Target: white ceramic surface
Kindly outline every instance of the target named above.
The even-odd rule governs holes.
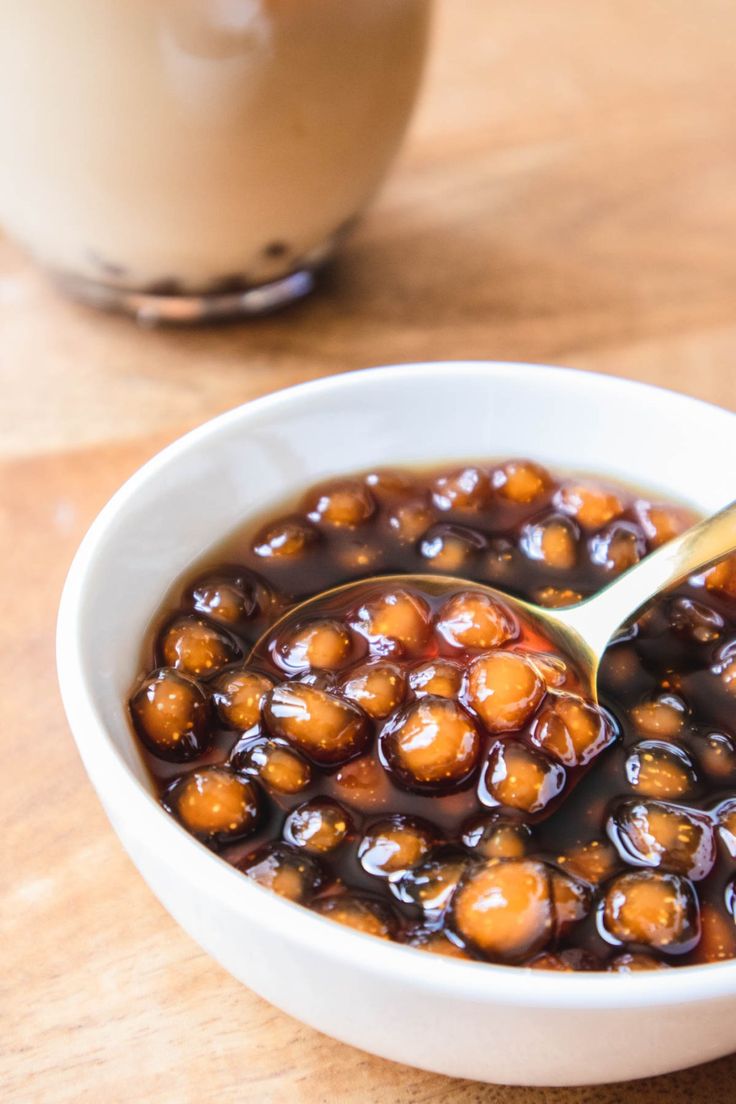
[[[403,462],[526,455],[560,468],[611,474],[713,511],[733,498],[735,415],[682,396],[630,382],[567,370],[517,364],[455,362],[385,368],[339,376],[280,392],[227,413],[180,439],[144,466],[110,501],[87,534],[69,573],[58,622],[58,668],[65,708],[82,757],[115,830],[152,890],[191,936],[238,978],[274,1004],[328,1034],[388,1058],[447,1074],[495,1082],[549,1085],[606,1082],[660,1073],[724,1055],[736,1048],[736,962],[631,975],[558,974],[445,959],[355,933],[281,899],[243,877],[191,838],[157,805],[131,738],[123,705],[137,666],[141,636],[173,579],[243,519],[305,485],[332,474]]]

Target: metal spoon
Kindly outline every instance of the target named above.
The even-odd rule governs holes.
[[[353,593],[364,596],[367,588],[399,585],[410,588],[414,584],[426,591],[437,594],[465,589],[486,593],[506,605],[528,626],[550,641],[561,656],[578,669],[583,693],[597,701],[597,676],[601,659],[608,643],[616,631],[664,590],[736,549],[736,501],[657,549],[593,596],[567,608],[550,610],[513,597],[485,584],[460,578],[425,574],[403,574],[362,578],[317,594],[289,610],[262,635],[251,650],[249,660],[265,654],[269,643],[284,626],[304,621],[306,615],[329,612],[330,606],[348,604]]]

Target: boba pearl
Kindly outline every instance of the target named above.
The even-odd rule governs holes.
[[[421,664],[410,671],[409,676],[409,686],[415,698],[430,696],[449,698],[456,698],[461,691],[464,675],[462,667],[453,661],[442,659],[434,659]]]
[[[635,506],[636,512],[649,544],[652,549],[656,548],[684,532],[696,520],[692,513],[683,508],[648,502],[640,499]]]
[[[736,640],[730,640],[717,651],[715,664],[710,670],[719,677],[721,688],[731,695],[736,695]]]
[[[607,572],[614,575],[620,574],[639,562],[646,553],[646,543],[640,530],[630,522],[616,522],[595,535],[590,541],[590,557],[593,564],[602,568]]]
[[[240,870],[259,884],[296,903],[304,904],[308,902],[322,885],[324,877],[318,863],[310,856],[301,851],[282,843],[269,843],[247,855],[238,865]]]
[[[364,870],[374,876],[394,879],[417,865],[427,856],[434,840],[434,833],[428,825],[407,816],[396,815],[375,823],[366,831],[358,847],[358,858]]]
[[[617,494],[592,484],[576,483],[566,483],[554,495],[555,505],[563,512],[574,517],[585,530],[598,530],[621,515],[624,509],[623,503]]]
[[[312,905],[315,912],[353,930],[385,939],[391,939],[395,928],[395,923],[389,910],[379,902],[358,895],[345,893],[340,895],[323,898]]]
[[[211,620],[227,625],[232,625],[249,617],[256,611],[257,603],[254,588],[247,585],[243,578],[212,575],[201,580],[192,590],[192,603],[195,610]]]
[[[519,729],[529,720],[541,702],[545,692],[544,682],[535,668],[522,654],[498,651],[484,654],[475,659],[470,666],[468,677],[468,697],[469,703],[489,731],[496,733]]]
[[[522,654],[534,667],[542,678],[547,689],[557,689],[565,686],[570,676],[570,672],[564,660],[559,656],[549,653],[525,650]]]
[[[437,631],[449,645],[466,650],[485,650],[496,647],[518,636],[519,628],[511,610],[502,602],[480,591],[465,591],[451,597],[442,607],[437,618]]]
[[[701,602],[682,596],[677,596],[668,603],[669,622],[673,630],[680,635],[696,644],[706,644],[714,642],[720,638],[725,624],[723,618],[713,609]]]
[[[723,784],[733,784],[736,780],[736,744],[732,736],[723,731],[712,731],[698,736],[691,746],[702,768],[709,777],[715,782]]]
[[[296,672],[314,669],[334,671],[345,665],[352,651],[352,641],[350,633],[341,622],[334,619],[320,618],[294,628],[278,639],[272,650],[273,659],[287,671]]]
[[[555,587],[550,585],[537,589],[533,595],[533,599],[538,605],[548,608],[563,608],[577,603],[581,601],[584,593],[568,588]]]
[[[429,696],[421,699],[398,711],[384,726],[380,734],[379,745],[382,762],[403,788],[447,793],[460,787],[470,778],[478,765],[480,753],[480,737],[474,722],[461,706],[452,700]]]
[[[198,617],[185,615],[174,619],[163,631],[159,639],[158,650],[164,665],[179,670],[184,674],[196,677],[208,677],[241,658],[241,649],[233,637],[223,630]]]
[[[566,772],[562,765],[552,761],[520,741],[508,739],[495,743],[491,748],[482,779],[479,796],[486,805],[497,805],[529,814],[540,813],[561,794],[566,782]]]
[[[520,964],[531,969],[538,969],[565,972],[583,972],[599,970],[601,966],[599,959],[591,953],[579,948],[569,948],[559,952],[543,952]]]
[[[491,860],[471,866],[464,876],[453,898],[450,921],[452,928],[465,944],[487,957],[499,961],[513,961],[541,950],[554,934],[554,912],[548,866],[537,861],[523,859],[503,861]]]
[[[341,689],[344,696],[354,702],[373,719],[383,719],[395,710],[403,701],[406,693],[406,681],[403,671],[398,665],[385,661],[379,661],[361,665],[352,669],[341,685]]]
[[[554,694],[548,696],[547,701],[534,723],[531,736],[533,743],[567,766],[582,766],[587,764],[616,739],[616,733],[604,712],[593,704],[571,695]]]
[[[262,528],[253,540],[253,551],[259,557],[268,560],[290,560],[300,557],[312,547],[318,540],[317,530],[299,515],[283,518]]]
[[[258,825],[262,804],[258,789],[254,783],[221,766],[209,766],[194,770],[176,780],[164,794],[164,804],[192,835],[211,845],[230,843],[250,835]]]
[[[673,695],[664,695],[657,699],[643,703],[631,710],[631,717],[638,730],[651,737],[658,737],[664,740],[670,740],[676,737],[682,729],[686,719],[686,708],[683,702]]]
[[[376,505],[372,494],[366,485],[356,480],[341,480],[330,483],[310,494],[306,506],[306,513],[311,521],[335,528],[355,528],[370,518],[375,511]]]
[[[423,648],[430,636],[432,620],[431,610],[423,598],[405,589],[394,589],[384,591],[372,597],[358,608],[352,620],[352,627],[366,638],[374,651],[384,656],[395,653],[410,655],[415,654]]]
[[[504,499],[519,504],[529,504],[544,496],[550,487],[552,482],[549,472],[540,465],[528,460],[511,460],[495,469],[492,476],[492,484],[497,493]]]
[[[443,929],[435,930],[424,928],[416,928],[407,934],[404,940],[406,945],[425,952],[461,960],[473,961],[473,957],[455,943]]]
[[[736,597],[736,555],[732,555],[722,560],[705,574],[705,584],[707,589],[732,599]]]
[[[394,536],[403,544],[415,544],[430,527],[435,519],[435,514],[425,499],[419,498],[401,502],[394,506],[388,516],[389,526]]]
[[[571,520],[563,515],[553,514],[545,519],[526,526],[522,534],[521,545],[525,554],[529,559],[543,563],[547,567],[558,570],[571,570],[577,562],[579,535],[577,528]]]
[[[220,719],[226,727],[238,730],[246,731],[258,724],[262,707],[267,693],[271,690],[274,684],[271,678],[257,671],[243,668],[224,672],[215,681],[213,687],[213,697]]]
[[[482,534],[460,526],[443,524],[434,526],[426,532],[419,545],[419,553],[433,570],[457,575],[468,569],[468,565],[475,555],[485,549],[486,541]]]
[[[697,784],[697,773],[687,753],[677,746],[656,740],[649,740],[635,744],[628,753],[625,764],[625,772],[628,783],[642,797],[665,799],[679,799],[688,794]]]
[[[617,941],[637,944],[672,954],[685,953],[695,945],[700,933],[698,901],[694,888],[688,880],[675,874],[643,870],[617,876],[609,885],[602,903],[601,920],[603,930]]]
[[[230,765],[239,771],[250,774],[259,779],[268,789],[281,794],[294,794],[302,791],[310,784],[312,772],[309,763],[289,747],[269,739],[258,739],[243,752],[231,755]]]
[[[373,755],[366,755],[346,763],[334,774],[334,785],[339,796],[352,806],[357,806],[366,810],[384,808],[391,801],[393,793],[388,781],[387,774]]]
[[[720,908],[706,902],[701,905],[701,936],[692,956],[697,963],[717,962],[736,958],[736,915],[733,910],[734,880],[727,885],[724,895],[725,912]]]
[[[382,503],[408,498],[417,493],[417,484],[415,478],[410,474],[402,471],[383,469],[368,474],[365,478],[365,482],[375,499]]]
[[[427,920],[437,920],[447,908],[454,894],[467,865],[467,858],[451,851],[440,849],[430,855],[418,865],[407,871],[397,880],[389,882],[391,890],[396,897],[405,903],[419,907]]]
[[[320,765],[340,764],[366,751],[371,733],[366,716],[355,704],[327,690],[293,681],[289,681],[276,686],[267,694],[263,708],[263,718],[270,733],[291,743],[311,760]]]
[[[722,802],[715,810],[715,816],[718,826],[718,833],[731,859],[736,858],[736,798],[729,798]]]
[[[703,879],[711,870],[716,858],[714,830],[710,819],[705,813],[658,801],[626,801],[617,805],[608,820],[607,829],[609,836],[625,862],[639,866],[655,867],[685,875],[695,881]]]
[[[433,484],[433,501],[437,508],[443,511],[479,511],[485,509],[489,504],[492,494],[490,479],[484,471],[477,467],[469,466],[438,477]]]
[[[638,952],[636,953],[624,953],[613,958],[606,968],[608,972],[629,973],[669,968],[668,964],[649,954]]]
[[[621,865],[620,859],[616,850],[608,840],[594,839],[574,846],[563,855],[559,861],[564,862],[566,870],[593,885],[597,885],[611,877]]]
[[[147,749],[159,758],[181,763],[191,760],[205,753],[211,744],[210,707],[208,697],[197,682],[175,670],[165,668],[155,671],[145,678],[131,698],[130,709],[137,734]]]
[[[584,919],[590,911],[593,899],[593,892],[590,886],[574,878],[559,870],[550,870],[550,883],[555,923],[555,932],[558,937],[566,936],[574,925]]]
[[[334,851],[342,845],[348,837],[352,829],[350,818],[344,809],[334,800],[327,798],[313,798],[293,810],[286,818],[283,829],[284,838],[290,843],[312,854],[326,854]]]
[[[532,835],[530,828],[524,823],[499,814],[490,814],[474,818],[464,826],[461,837],[463,844],[477,856],[486,859],[512,859],[523,858],[531,847]]]

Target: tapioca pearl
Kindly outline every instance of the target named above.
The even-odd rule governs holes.
[[[681,732],[687,718],[687,708],[684,702],[675,695],[663,695],[658,698],[641,704],[633,708],[630,712],[631,718],[638,730],[648,736],[669,740],[674,739]]]
[[[572,674],[565,661],[559,656],[549,653],[525,650],[520,652],[535,668],[542,678],[548,690],[558,689],[564,687],[570,679]]]
[[[292,516],[283,518],[267,525],[258,532],[253,541],[252,547],[255,554],[263,559],[289,560],[301,557],[317,544],[319,537],[318,531],[301,516]]]
[[[435,514],[427,501],[421,497],[397,503],[388,514],[388,521],[390,529],[395,538],[403,544],[415,544],[432,525],[435,519]]]
[[[627,570],[641,560],[646,553],[646,543],[640,529],[632,523],[621,521],[608,526],[590,539],[590,557],[593,564],[602,568],[610,574],[617,575]]]
[[[312,907],[318,914],[342,925],[362,933],[385,939],[392,939],[395,929],[395,922],[388,909],[380,903],[352,893],[346,893],[320,899]]]
[[[600,918],[603,930],[619,942],[636,944],[671,954],[685,953],[695,946],[700,934],[699,905],[694,887],[687,879],[672,873],[643,870],[616,876],[608,886],[602,904]]]
[[[696,757],[701,768],[711,781],[721,784],[731,784],[736,781],[736,742],[731,734],[721,731],[711,731],[699,735],[691,740],[690,746]]]
[[[335,619],[320,618],[287,630],[278,637],[272,650],[273,657],[282,668],[289,671],[300,671],[313,669],[324,670],[337,670],[344,666],[351,655],[353,645],[351,633],[342,622]]]
[[[257,739],[245,750],[230,757],[230,765],[240,772],[251,774],[269,789],[281,794],[296,794],[305,789],[311,783],[312,771],[309,763],[289,747],[269,739]]]
[[[521,556],[513,543],[506,538],[492,538],[487,541],[486,551],[480,556],[477,566],[478,575],[492,584],[504,587],[514,578],[516,566]]]
[[[540,704],[545,694],[545,685],[534,665],[519,653],[496,651],[478,656],[469,666],[467,693],[469,703],[478,715],[487,729],[494,733],[510,731],[521,728],[532,716]]]
[[[416,866],[402,874],[399,879],[390,883],[391,892],[402,902],[419,907],[427,920],[436,919],[446,910],[450,902],[467,865],[467,857],[447,852],[440,851],[431,854]]]
[[[549,585],[536,589],[532,596],[534,602],[546,608],[564,608],[579,603],[584,597],[583,593],[568,587],[557,587]]]
[[[563,515],[555,514],[540,521],[527,525],[522,532],[521,548],[528,559],[543,563],[546,567],[557,570],[571,570],[577,562],[579,542],[579,531],[572,521]]]
[[[550,869],[550,881],[556,936],[560,938],[566,936],[572,927],[584,919],[590,912],[593,902],[593,891],[590,885],[572,877],[560,870]]]
[[[352,822],[347,812],[335,801],[329,798],[317,797],[308,801],[291,811],[284,822],[283,831],[284,840],[312,854],[326,854],[337,850],[348,838],[352,831]]]
[[[615,956],[606,967],[607,972],[614,972],[627,974],[636,972],[663,969],[669,968],[669,964],[652,955],[641,952],[630,952]]]
[[[558,952],[543,952],[519,964],[528,968],[542,970],[549,970],[563,972],[583,972],[599,970],[601,966],[600,960],[594,954],[579,948],[569,948]]]
[[[381,503],[391,502],[415,496],[418,488],[416,480],[410,473],[388,469],[382,469],[369,473],[365,478],[365,482],[374,498]]]
[[[597,756],[616,739],[616,732],[611,721],[604,711],[592,703],[571,695],[549,694],[543,708],[533,723],[531,738],[534,744],[567,766],[584,766]]]
[[[705,814],[695,810],[654,800],[621,802],[614,809],[607,822],[607,832],[624,862],[635,865],[657,868],[688,876],[694,881],[702,880],[712,870],[716,856],[715,836],[711,819]]]
[[[719,679],[721,688],[729,694],[736,695],[736,639],[731,639],[719,648],[715,656],[711,670]]]
[[[465,650],[485,650],[497,647],[519,636],[519,625],[512,611],[503,601],[483,592],[470,590],[453,595],[441,608],[437,616],[436,629],[448,645]]]
[[[492,747],[482,776],[479,797],[482,803],[491,806],[495,805],[529,814],[540,813],[561,794],[566,783],[566,773],[564,767],[517,740],[508,739],[494,743]]]
[[[470,867],[457,888],[451,906],[450,926],[466,945],[489,958],[501,961],[513,961],[541,950],[554,935],[554,912],[548,867],[543,863],[527,859],[503,861],[491,860]]]
[[[690,757],[679,747],[661,741],[651,740],[638,743],[628,752],[625,764],[625,772],[628,783],[640,796],[661,799],[678,799],[684,797],[694,789],[698,782],[698,777]]]
[[[370,725],[366,716],[356,705],[326,690],[293,681],[275,686],[266,697],[263,708],[263,718],[270,733],[291,743],[308,758],[319,765],[337,765],[357,756],[366,750],[371,737]]]
[[[195,680],[171,669],[161,669],[146,677],[130,698],[130,711],[137,734],[146,748],[159,758],[174,762],[187,762],[205,753],[211,745],[212,733],[210,703],[207,695]]]
[[[274,684],[272,677],[244,667],[243,669],[226,671],[219,675],[213,685],[213,699],[222,724],[229,728],[245,731],[258,724],[265,697]]]
[[[434,841],[434,833],[430,826],[410,817],[398,814],[374,823],[366,831],[358,847],[358,860],[366,872],[377,877],[394,878],[415,867],[428,855]]]
[[[529,827],[522,822],[499,814],[488,814],[475,817],[464,825],[461,836],[463,844],[477,856],[486,859],[510,859],[523,858],[532,846],[532,833]]]
[[[370,716],[375,719],[383,719],[395,710],[403,701],[406,693],[406,679],[403,671],[399,665],[386,661],[374,661],[352,668],[341,684],[341,691],[344,696],[353,701]]]
[[[282,843],[269,843],[249,854],[237,864],[239,869],[251,879],[287,899],[300,904],[308,903],[324,882],[324,875],[318,863],[310,856],[301,851]]]
[[[730,598],[736,598],[736,553],[722,560],[716,565],[705,573],[705,583],[706,589]]]
[[[461,960],[473,961],[473,957],[454,942],[444,930],[435,930],[423,928],[418,928],[407,934],[404,941],[406,945],[425,952]]]
[[[702,902],[700,908],[701,936],[692,956],[695,963],[720,962],[736,958],[736,918],[733,911],[734,882],[727,883],[723,901],[718,903]]]
[[[578,844],[569,849],[561,858],[567,871],[593,885],[597,885],[609,879],[621,865],[621,861],[616,850],[608,840],[600,839],[594,839],[583,843]]]
[[[350,805],[365,810],[385,808],[395,795],[389,784],[387,775],[373,755],[367,755],[348,762],[335,773],[334,778],[335,791],[340,798]]]
[[[458,510],[475,512],[487,508],[492,498],[491,482],[487,473],[478,467],[468,466],[440,476],[434,480],[432,495],[435,506],[442,511]]]
[[[355,528],[367,521],[374,513],[376,508],[375,500],[369,488],[362,482],[350,479],[334,481],[310,493],[305,503],[305,511],[310,521],[330,527],[339,528]]]
[[[377,544],[355,539],[347,541],[335,550],[334,555],[336,563],[347,572],[364,574],[369,573],[378,573],[383,559],[383,551]]]
[[[674,632],[688,640],[698,644],[709,644],[719,639],[725,626],[724,620],[719,613],[703,603],[687,597],[677,596],[667,603],[669,622]]]
[[[554,495],[554,505],[563,512],[574,517],[583,528],[590,531],[600,529],[623,514],[625,506],[618,494],[596,485],[579,482],[570,482],[562,485]]]
[[[234,637],[220,628],[198,617],[185,615],[176,618],[165,627],[159,638],[157,650],[164,666],[171,667],[193,677],[207,677],[238,660],[242,654],[242,650]]]
[[[457,663],[450,660],[440,659],[434,659],[421,664],[410,670],[408,678],[410,690],[416,699],[429,696],[448,698],[457,698],[461,691],[464,677],[463,668]]]
[[[718,834],[730,857],[736,859],[736,797],[727,799],[718,805],[714,813],[718,828]]]
[[[203,578],[192,588],[191,599],[194,610],[214,621],[227,625],[232,625],[247,619],[258,611],[258,603],[254,588],[241,578],[224,576],[215,574]]]
[[[552,486],[552,479],[549,472],[539,464],[529,460],[509,460],[493,470],[491,481],[498,495],[507,500],[519,504],[529,504],[543,498]]]
[[[192,835],[209,844],[223,844],[236,841],[253,833],[258,826],[263,806],[261,795],[256,784],[225,767],[210,766],[194,770],[178,779],[168,788],[163,797],[164,805]]]
[[[481,533],[459,526],[442,524],[433,526],[425,533],[419,544],[419,553],[431,569],[451,574],[459,574],[470,569],[469,566],[486,547],[486,541]]]
[[[402,655],[414,655],[425,647],[430,637],[432,626],[432,613],[428,604],[421,596],[403,588],[396,588],[377,593],[360,606],[351,619],[352,627],[367,639],[372,649],[380,654],[389,655],[396,652]]]
[[[638,500],[635,505],[635,512],[645,534],[650,548],[654,549],[678,536],[693,524],[696,520],[693,512],[681,507],[672,506],[650,502],[645,500]]]
[[[384,726],[379,737],[379,747],[382,761],[398,783],[404,788],[448,793],[461,787],[475,773],[480,757],[480,735],[474,722],[466,711],[454,701],[437,697],[425,697],[401,709]]]

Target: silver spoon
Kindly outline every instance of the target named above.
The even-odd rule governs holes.
[[[485,584],[460,578],[417,573],[363,578],[319,593],[292,608],[268,629],[253,646],[249,659],[257,658],[285,625],[302,621],[306,615],[322,612],[333,602],[348,603],[352,593],[364,595],[367,587],[397,585],[410,588],[414,584],[427,592],[439,594],[461,588],[486,593],[504,604],[524,622],[553,644],[558,653],[576,667],[580,677],[582,693],[597,701],[597,676],[603,654],[615,631],[666,589],[736,549],[736,500],[714,515],[700,522],[647,556],[593,596],[567,608],[550,610],[513,597]]]

